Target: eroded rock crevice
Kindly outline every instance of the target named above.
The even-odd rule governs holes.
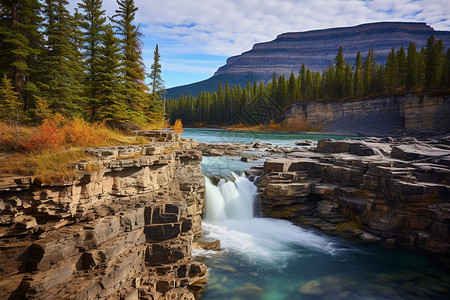
[[[9,178],[0,179],[0,284],[0,299],[194,299],[191,290],[203,285],[207,266],[193,260],[191,250],[193,237],[201,235],[201,215],[203,208],[205,185],[200,166],[202,155],[195,148],[197,142],[180,138],[178,134],[165,132],[140,132],[154,140],[150,145],[114,147],[87,149],[94,156],[93,160],[78,163],[75,167],[83,171],[79,179],[68,182],[45,184],[34,181],[32,177]],[[91,169],[95,164],[95,171],[85,171]]]

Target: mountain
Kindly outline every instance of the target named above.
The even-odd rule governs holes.
[[[228,58],[226,64],[218,69],[212,77],[203,81],[183,86],[168,89],[166,97],[177,98],[180,94],[197,96],[202,91],[216,91],[220,80],[223,86],[227,80],[231,86],[239,84],[245,85],[247,81],[252,82],[256,80],[267,81],[271,79],[274,72],[279,75],[289,75],[293,71],[297,76],[302,64],[314,71],[322,71],[333,63],[340,46],[342,46],[345,60],[353,64],[359,50],[364,58],[370,48],[374,49],[378,63],[384,63],[393,46],[397,51],[402,45],[406,49],[410,42],[414,42],[418,49],[425,46],[428,38],[433,35],[438,39],[442,39],[445,46],[450,47],[450,31],[437,31],[425,23],[409,22],[378,22],[349,27],[335,28],[302,32],[293,32],[280,34],[274,41],[255,44],[252,49],[239,55]]]

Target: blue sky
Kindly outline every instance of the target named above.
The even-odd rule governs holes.
[[[135,0],[138,10],[136,20],[141,26],[144,45],[143,52],[145,65],[149,69],[152,63],[154,47],[158,43],[161,56],[162,75],[166,88],[192,83],[211,77],[218,68],[225,64],[227,58],[251,49],[254,43],[270,41],[283,32],[294,32],[345,26],[353,26],[364,23],[380,21],[416,21],[425,22],[437,30],[450,30],[450,0],[278,0],[203,0],[199,1],[185,0]],[[115,0],[103,0],[103,5],[110,17],[118,5]],[[69,0],[72,7],[75,6],[76,0]]]

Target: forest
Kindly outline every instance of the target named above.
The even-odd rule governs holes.
[[[228,83],[219,83],[217,92],[212,93],[202,92],[197,97],[181,95],[179,99],[167,99],[166,104],[166,111],[172,122],[180,117],[185,125],[198,126],[228,125],[245,124],[249,125],[268,124],[281,119],[283,110],[296,102],[305,101],[339,101],[347,99],[362,99],[372,97],[393,95],[410,92],[445,90],[450,88],[450,48],[446,53],[442,39],[436,40],[434,36],[430,36],[425,47],[418,49],[412,41],[407,48],[393,49],[389,53],[385,64],[377,63],[376,56],[372,48],[363,59],[359,51],[353,64],[345,61],[342,47],[341,46],[332,64],[322,72],[313,72],[303,64],[297,76],[293,72],[288,79],[284,75],[278,76],[274,74],[270,83],[258,82],[248,82],[243,88],[239,85],[231,87]]]
[[[30,125],[38,125],[56,113],[67,119],[80,118],[89,122],[102,122],[113,127],[122,124],[136,124],[142,127],[150,125],[160,126],[165,122],[164,109],[161,99],[164,88],[161,78],[160,57],[157,44],[154,53],[154,60],[148,77],[143,63],[142,52],[141,33],[135,19],[137,8],[133,0],[117,0],[117,8],[113,16],[107,17],[102,7],[102,0],[81,0],[72,14],[68,9],[68,0],[1,0],[0,8],[0,121]],[[146,84],[147,76],[150,84]]]

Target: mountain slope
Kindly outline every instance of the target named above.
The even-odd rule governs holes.
[[[418,49],[425,46],[428,39],[433,33],[437,39],[442,39],[445,46],[450,47],[450,31],[437,31],[424,23],[402,22],[381,22],[360,25],[352,27],[347,27],[301,32],[284,33],[280,35],[273,41],[255,44],[252,49],[237,56],[230,57],[224,66],[220,67],[212,77],[204,81],[167,90],[167,97],[177,97],[182,93],[186,95],[191,94],[196,96],[200,91],[216,91],[219,81],[223,83],[228,80],[231,85],[239,84],[244,85],[249,79],[266,81],[272,78],[273,73],[289,75],[293,71],[297,76],[302,64],[314,71],[321,71],[329,66],[334,60],[340,46],[342,46],[345,60],[353,64],[359,50],[364,58],[370,48],[374,49],[378,63],[384,63],[393,46],[397,50],[403,45],[406,49],[410,42],[414,42]]]

